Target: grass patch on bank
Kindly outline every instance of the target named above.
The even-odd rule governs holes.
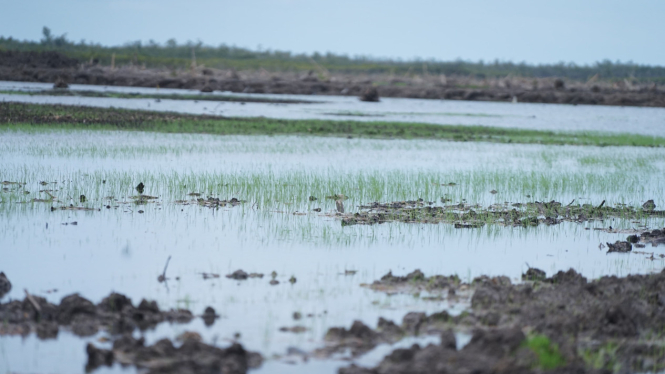
[[[199,133],[225,135],[300,135],[381,138],[420,139],[433,139],[455,141],[477,141],[503,143],[602,146],[632,146],[655,147],[665,146],[665,138],[633,134],[616,134],[589,132],[561,132],[476,126],[454,125],[440,125],[420,123],[340,121],[332,120],[286,120],[262,118],[235,118],[107,108],[3,102],[0,106],[0,128],[26,131],[47,129],[126,130],[173,133]]]
[[[538,359],[537,365],[540,369],[547,370],[555,369],[562,366],[566,363],[564,358],[560,353],[557,345],[550,340],[547,336],[541,335],[533,335],[528,338],[525,343],[526,347],[527,347],[534,352]]]

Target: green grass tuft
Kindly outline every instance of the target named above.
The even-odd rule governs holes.
[[[547,370],[555,369],[562,366],[566,363],[563,357],[560,353],[557,345],[550,340],[547,336],[541,335],[533,335],[526,340],[525,345],[535,353],[538,358],[538,362],[537,365],[540,369]]]
[[[610,342],[593,350],[586,350],[580,353],[586,365],[597,370],[604,369],[615,372],[619,371],[621,366],[616,359],[616,353],[619,346],[615,343]]]

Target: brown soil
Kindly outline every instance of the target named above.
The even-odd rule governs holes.
[[[196,333],[183,333],[184,338],[182,344],[176,348],[169,338],[160,340],[151,346],[145,346],[143,338],[135,339],[130,335],[126,335],[114,342],[112,350],[100,349],[89,343],[86,348],[88,359],[85,370],[89,372],[102,366],[112,366],[114,362],[124,365],[131,365],[144,370],[149,374],[204,373],[245,374],[249,369],[260,366],[263,358],[257,353],[246,351],[238,342],[224,349],[202,343],[200,336]]]
[[[76,65],[73,61],[55,52],[41,53],[0,51],[0,80],[42,82],[55,82],[61,78],[66,83],[148,87],[200,89],[250,93],[343,95],[348,96],[360,96],[372,88],[376,88],[378,97],[394,97],[457,100],[545,103],[635,106],[665,107],[665,89],[654,84],[636,85],[628,81],[614,82],[578,82],[549,78],[528,78],[508,77],[500,79],[478,79],[466,77],[448,77],[428,75],[398,77],[386,75],[359,75],[331,74],[320,77],[314,75],[289,72],[270,73],[264,70],[236,72],[232,70],[205,69],[201,68],[179,71],[160,69],[144,69],[133,65],[116,68],[84,63]]]
[[[415,345],[408,349],[396,349],[375,368],[363,368],[352,365],[339,371],[344,374],[415,373],[534,373],[543,371],[542,354],[528,347],[527,341],[537,335],[545,336],[551,341],[548,349],[557,351],[561,359],[552,372],[634,372],[657,371],[665,369],[665,345],[662,340],[665,327],[665,271],[658,274],[630,276],[623,278],[605,277],[590,282],[572,269],[542,280],[513,285],[507,277],[477,278],[473,283],[475,291],[471,301],[472,311],[453,317],[444,311],[428,316],[424,313],[413,312],[406,315],[400,326],[382,319],[376,331],[356,321],[350,330],[335,328],[328,331],[329,346],[321,352],[336,352],[344,348],[358,353],[370,350],[378,343],[397,340],[401,335],[441,334],[441,344],[422,347]],[[419,271],[404,277],[385,276],[378,284],[400,288],[441,279],[450,287],[455,285],[454,278],[440,277],[425,278]],[[471,342],[459,351],[455,349],[455,338],[451,330],[472,332]],[[532,275],[543,272],[536,269],[530,269]]]

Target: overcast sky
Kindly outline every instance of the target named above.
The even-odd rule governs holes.
[[[0,0],[0,36],[38,40],[43,26],[48,26],[56,36],[67,32],[68,39],[93,41],[108,45],[118,45],[129,41],[153,39],[161,43],[172,37],[182,43],[188,40],[213,45],[225,44],[251,48],[275,49],[296,52],[332,52],[345,54],[408,59],[416,58],[446,60],[458,59],[491,61],[495,59],[534,63],[554,63],[562,61],[586,64],[606,59],[636,62],[642,64],[665,65],[665,0],[618,1],[612,0],[466,0],[462,1],[424,0],[190,0],[186,1],[164,0]]]

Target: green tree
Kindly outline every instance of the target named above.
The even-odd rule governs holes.
[[[41,41],[42,44],[52,44],[53,40],[53,37],[50,28],[44,26],[42,30],[43,37]]]

